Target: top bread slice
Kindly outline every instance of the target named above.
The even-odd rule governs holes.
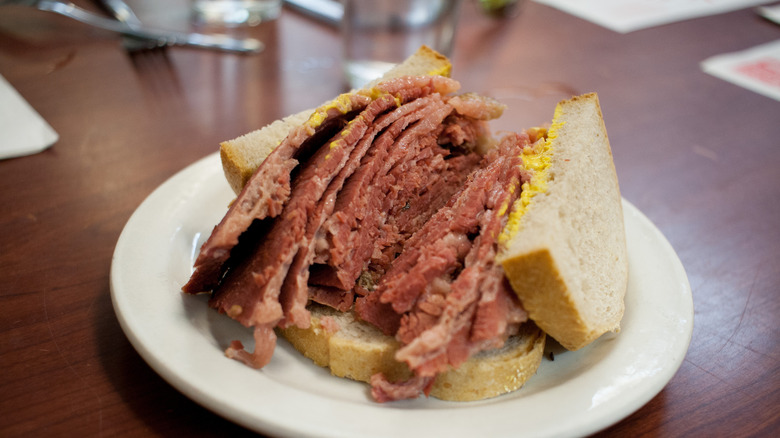
[[[232,140],[226,141],[220,144],[220,152],[223,169],[227,180],[234,192],[238,194],[255,171],[265,159],[286,137],[291,129],[301,125],[314,113],[315,109],[308,109],[276,121],[264,127]],[[422,46],[417,52],[387,72],[380,78],[368,84],[365,88],[369,89],[381,81],[409,75],[436,75],[449,77],[452,66],[449,59],[426,46]]]
[[[515,227],[498,257],[513,288],[534,322],[567,349],[577,350],[609,331],[618,331],[624,311],[624,299],[628,278],[628,265],[621,199],[610,147],[597,94],[586,94],[559,103],[547,138],[550,160],[544,184],[546,189],[532,197],[520,217],[509,217]]]

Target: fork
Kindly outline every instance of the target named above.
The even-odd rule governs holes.
[[[143,26],[141,21],[135,14],[133,10],[122,0],[97,0],[101,7],[112,15],[115,19],[131,28],[135,29]],[[122,47],[130,54],[144,53],[158,49],[164,49],[168,46],[160,46],[157,40],[151,40],[123,35],[121,42]]]
[[[43,11],[53,12],[76,20],[92,26],[138,39],[155,41],[158,47],[171,46],[188,46],[234,52],[245,53],[258,53],[264,49],[264,44],[256,39],[236,39],[223,35],[208,35],[196,33],[187,33],[147,28],[142,26],[131,25],[114,20],[105,18],[78,7],[71,3],[53,0],[0,0],[0,6],[9,5],[16,5],[31,6]]]

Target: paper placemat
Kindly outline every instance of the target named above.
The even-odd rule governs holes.
[[[539,3],[554,7],[620,33],[625,33],[654,26],[670,23],[687,19],[711,15],[773,2],[778,0],[669,0],[665,1],[653,0],[534,0]]]
[[[51,146],[58,140],[59,136],[51,127],[5,79],[0,75],[0,159],[4,159],[37,153]]]

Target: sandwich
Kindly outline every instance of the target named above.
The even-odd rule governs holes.
[[[335,375],[370,383],[373,399],[383,402],[429,395],[446,400],[481,400],[520,388],[539,368],[548,335],[570,350],[582,348],[609,331],[618,332],[623,312],[628,270],[619,186],[598,98],[593,92],[558,103],[551,124],[513,132],[491,133],[490,121],[501,116],[505,106],[489,97],[459,92],[460,83],[450,78],[451,64],[441,55],[425,47],[366,88],[345,93],[317,108],[294,115],[221,145],[220,151],[226,178],[238,196],[200,249],[191,278],[183,287],[184,293],[211,293],[209,305],[253,330],[255,346],[251,352],[234,340],[224,354],[259,369],[271,361],[278,334],[288,340],[298,351]]]

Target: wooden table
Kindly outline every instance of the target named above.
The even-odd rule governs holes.
[[[264,40],[268,49],[253,57],[182,48],[130,57],[123,51],[116,36],[49,14],[19,7],[0,8],[0,72],[61,136],[52,148],[35,155],[0,162],[0,436],[177,436],[244,435],[250,433],[192,402],[160,378],[137,354],[119,327],[111,302],[109,284],[112,251],[125,222],[146,196],[179,170],[216,150],[218,142],[238,136],[289,113],[315,106],[342,91],[338,31],[286,10],[278,21],[239,31]],[[780,27],[762,19],[749,9],[657,27],[622,35],[533,2],[518,17],[500,22],[480,15],[467,2],[455,47],[454,74],[466,89],[496,96],[510,105],[500,127],[518,129],[549,120],[554,102],[573,93],[599,91],[624,197],[646,214],[670,240],[688,272],[695,306],[695,329],[686,359],[667,387],[643,408],[600,434],[604,436],[777,436],[780,425],[780,103],[702,73],[698,62],[712,55],[744,49],[780,38]],[[130,1],[144,20],[157,25],[186,26],[185,2]]]

